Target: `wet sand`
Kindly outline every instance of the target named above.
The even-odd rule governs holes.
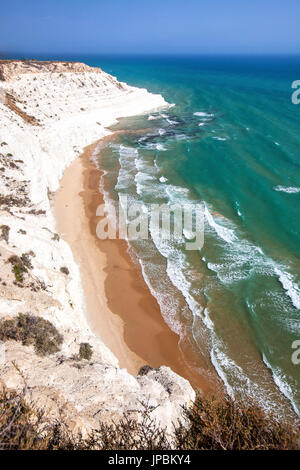
[[[79,265],[86,304],[88,321],[94,331],[119,360],[119,366],[127,369],[129,373],[136,374],[141,366],[148,364],[153,367],[168,366],[175,372],[189,380],[193,386],[199,388],[205,392],[212,392],[213,385],[197,372],[194,355],[187,357],[187,347],[184,356],[179,345],[179,336],[170,330],[162,317],[158,303],[151,293],[143,278],[140,268],[132,260],[127,250],[126,240],[100,240],[96,235],[96,227],[101,217],[95,215],[98,204],[103,204],[103,197],[99,190],[100,170],[96,168],[91,158],[96,143],[85,149],[84,153],[67,168],[61,181],[61,185],[55,196],[54,205],[54,212],[57,224],[57,230],[63,238],[71,247],[75,260]]]

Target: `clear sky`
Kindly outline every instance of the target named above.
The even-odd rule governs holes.
[[[292,53],[300,53],[300,0],[2,0],[0,6],[0,54],[10,53],[35,54],[79,54],[168,53]]]

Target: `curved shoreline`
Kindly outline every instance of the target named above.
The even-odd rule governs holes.
[[[78,172],[73,173],[67,189],[72,188],[71,200],[62,198],[60,208],[62,219],[70,224],[70,238],[81,250],[83,262],[75,262],[70,246],[56,233],[51,201],[58,188],[64,171],[89,144],[110,133],[107,126],[114,124],[119,116],[131,116],[168,106],[161,95],[155,95],[119,82],[103,71],[80,64],[73,64],[65,70],[64,63],[55,63],[56,72],[52,73],[52,63],[29,62],[10,63],[7,78],[1,85],[5,93],[14,97],[16,108],[5,102],[0,103],[1,123],[1,192],[5,197],[1,210],[2,221],[7,231],[0,243],[1,252],[0,263],[5,282],[1,283],[1,318],[10,318],[28,312],[51,322],[63,337],[61,348],[56,354],[40,358],[32,347],[8,340],[5,346],[6,361],[0,365],[1,384],[18,391],[24,387],[19,371],[26,376],[29,400],[37,404],[39,409],[46,407],[58,420],[62,409],[73,427],[78,426],[80,430],[96,428],[101,421],[110,422],[130,410],[139,408],[141,403],[153,401],[155,408],[152,415],[158,425],[170,424],[182,418],[182,406],[188,406],[195,398],[195,393],[189,382],[166,367],[150,371],[145,376],[129,374],[125,368],[119,368],[117,358],[92,329],[87,319],[85,298],[93,300],[82,287],[83,269],[99,272],[105,278],[105,254],[96,249],[88,259],[86,249],[93,238],[89,233],[88,223],[84,232],[81,228],[84,214],[84,206],[79,194],[84,178],[80,159],[78,159]],[[137,370],[145,362],[128,348],[122,338],[123,320],[111,314],[101,316],[101,333],[112,342],[130,367],[129,361],[135,366],[130,370]],[[26,271],[22,284],[17,283],[8,258],[28,253],[29,248],[32,262]],[[96,313],[108,311],[103,283],[95,276],[95,286],[89,282],[88,286],[97,298]],[[82,343],[89,343],[93,351],[92,360],[78,366],[74,362]],[[26,116],[33,116],[40,125],[33,126]],[[0,63],[0,70],[6,69],[6,64]]]
[[[85,149],[84,153],[73,162],[65,171],[54,200],[54,211],[58,231],[62,237],[71,247],[75,260],[79,264],[86,304],[87,318],[93,330],[118,359],[120,367],[126,368],[129,373],[136,375],[141,367],[146,364],[156,368],[162,365],[169,366],[176,373],[189,380],[194,387],[206,391],[211,391],[211,384],[201,376],[193,366],[194,358],[183,356],[179,343],[179,336],[171,331],[162,316],[158,303],[151,293],[138,266],[134,264],[127,250],[126,240],[99,240],[96,235],[96,226],[100,218],[96,216],[96,208],[105,201],[99,190],[100,171],[95,166],[91,158],[97,142]],[[110,139],[111,135],[103,138]]]

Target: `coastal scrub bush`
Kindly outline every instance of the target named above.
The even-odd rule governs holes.
[[[92,346],[88,343],[80,343],[79,352],[79,359],[81,360],[83,359],[90,360],[93,354],[93,350]]]
[[[275,416],[268,414],[257,404],[249,400],[233,400],[230,396],[226,396],[222,399],[206,398],[198,394],[193,407],[184,411],[189,424],[188,429],[180,425],[176,430],[176,439],[178,448],[182,450],[201,450],[205,449],[216,450],[283,450],[300,448],[300,427],[299,422],[291,423],[279,421]]]
[[[18,283],[22,283],[24,280],[24,273],[26,273],[28,271],[26,266],[21,258],[15,255],[12,255],[12,256],[8,258],[8,262],[12,264],[12,269],[15,276],[15,278]]]
[[[74,438],[70,438],[66,428],[63,424],[55,422],[49,422],[43,411],[36,411],[33,407],[28,405],[25,400],[25,388],[19,393],[8,391],[4,388],[0,393],[0,450],[42,450],[75,449],[76,443]]]
[[[0,194],[0,206],[5,206],[9,208],[14,206],[17,207],[24,207],[28,203],[28,199],[29,198],[25,197],[18,198],[13,195],[4,195]]]
[[[23,276],[26,271],[27,273],[27,270],[23,264],[16,264],[13,266],[13,270],[15,277],[15,278],[18,283],[22,283],[24,280],[24,276]]]
[[[143,375],[147,375],[148,372],[154,369],[149,365],[145,365],[141,367],[138,373],[138,375],[143,376]]]
[[[69,269],[66,267],[64,266],[60,268],[60,272],[61,272],[66,275],[69,275]]]
[[[4,389],[0,393],[0,449],[39,450],[164,450],[172,448],[178,450],[250,450],[299,449],[299,424],[288,424],[279,422],[273,417],[268,415],[257,405],[238,401],[234,401],[227,397],[223,400],[207,399],[197,397],[194,408],[184,411],[188,420],[186,427],[178,425],[173,427],[175,434],[172,440],[166,432],[157,428],[151,417],[151,409],[146,406],[144,410],[139,412],[139,418],[138,422],[129,411],[120,422],[111,424],[100,423],[98,429],[90,433],[88,437],[84,439],[79,435],[72,435],[63,421],[51,421],[43,411],[36,411],[33,406],[28,406],[25,401],[25,389],[20,393],[9,392]]]
[[[2,239],[6,241],[8,244],[9,238],[10,227],[7,225],[2,225],[0,226],[1,234],[0,239]]]
[[[30,257],[32,257],[36,255],[31,251],[27,253],[23,253],[20,258],[16,255],[12,255],[12,256],[8,258],[8,262],[12,264],[13,268],[12,269],[15,276],[15,278],[18,283],[22,283],[24,280],[24,274],[29,271],[27,270],[33,268]]]
[[[16,318],[3,320],[0,323],[0,341],[6,341],[11,339],[20,342],[24,345],[33,345],[36,353],[42,356],[53,354],[59,351],[63,341],[63,337],[51,322],[40,317],[19,313]]]
[[[33,252],[31,251],[27,253],[23,253],[20,258],[23,264],[26,268],[31,269],[33,268],[30,257],[33,256],[35,256]]]

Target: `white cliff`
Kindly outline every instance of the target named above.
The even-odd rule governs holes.
[[[61,415],[74,427],[96,426],[100,419],[108,421],[121,415],[128,410],[140,409],[142,401],[156,408],[152,415],[161,425],[170,427],[182,414],[182,405],[190,404],[194,397],[194,391],[188,382],[164,366],[143,376],[132,377],[125,369],[119,369],[117,359],[92,331],[87,323],[79,269],[75,263],[69,246],[55,234],[55,224],[50,206],[51,193],[57,190],[64,169],[82,152],[83,148],[109,133],[105,127],[115,122],[118,117],[134,115],[167,106],[161,95],[150,94],[147,90],[131,87],[100,70],[76,63],[0,61],[0,319],[14,317],[20,312],[40,316],[50,321],[64,337],[61,351],[51,356],[43,357],[36,355],[32,347],[13,341],[5,341],[5,360],[0,361],[0,382],[11,388],[21,388],[26,380],[28,395],[41,406],[46,407],[53,416]],[[26,253],[32,266],[25,274],[23,282],[18,282],[8,260],[12,255],[20,256]],[[91,361],[84,361],[79,369],[72,358],[77,353],[81,341],[91,343],[94,352]],[[61,267],[67,267],[69,274],[60,271]]]

